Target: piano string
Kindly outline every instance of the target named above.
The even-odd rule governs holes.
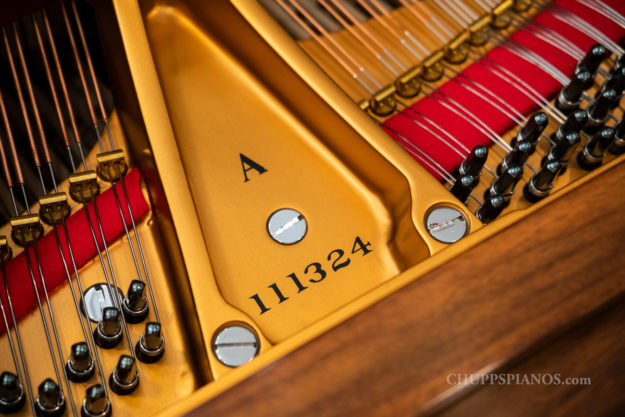
[[[448,184],[450,191],[465,203],[469,197],[479,205],[472,208],[480,215],[480,207],[489,202],[476,193],[482,166],[472,170],[475,181],[463,180],[468,185],[456,184],[467,173],[457,172],[461,161],[467,163],[475,146],[494,144],[505,154],[518,159],[519,155],[502,135],[514,125],[522,131],[527,124],[527,110],[544,112],[558,126],[567,125],[567,115],[549,100],[553,86],[546,92],[493,56],[492,51],[503,52],[540,71],[541,77],[556,80],[558,92],[573,81],[565,72],[567,65],[549,57],[538,42],[548,43],[567,59],[586,64],[591,57],[586,50],[571,41],[586,37],[606,49],[604,56],[611,55],[606,65],[599,66],[603,58],[593,63],[592,77],[598,90],[602,88],[599,77],[617,87],[620,100],[623,86],[619,73],[623,48],[612,38],[625,35],[625,19],[617,10],[600,0],[580,0],[578,6],[591,8],[616,27],[605,33],[592,22],[570,10],[574,2],[511,2],[444,0],[434,4],[412,0],[394,2],[378,0],[358,0],[351,2],[336,0],[276,0],[263,3],[292,34],[301,37],[304,33],[357,82],[371,99],[360,102],[362,108],[430,172]],[[556,143],[540,125],[533,145],[520,160],[534,178],[544,181],[556,175],[543,170],[546,160],[539,163],[528,161],[535,150],[544,157]],[[459,134],[443,125],[436,111],[430,111],[424,103],[417,101],[419,95],[443,108],[445,115],[459,114],[470,127]],[[502,120],[494,124],[460,98],[459,90],[488,104]],[[491,82],[495,78],[506,88],[524,97],[520,104],[510,100]],[[482,169],[490,174],[493,185],[502,174],[484,164]],[[589,95],[589,85],[580,94],[589,107],[597,100]],[[442,50],[446,56],[428,67],[428,59]],[[511,199],[519,178],[506,188],[505,200]],[[412,72],[418,86],[406,87],[406,75]],[[308,47],[307,49],[323,68],[327,61]],[[619,116],[611,111],[606,115],[611,124],[619,124]],[[474,30],[486,12],[492,29],[482,25]],[[528,196],[529,202],[544,197],[544,192],[535,190],[540,196]],[[480,219],[485,223],[499,216],[498,212]],[[421,37],[415,29],[424,26],[429,32]],[[583,37],[569,35],[573,30],[584,31]],[[346,86],[353,99],[360,94]],[[593,134],[586,132],[581,134],[589,142]],[[455,93],[447,93],[451,84],[456,84]],[[563,162],[558,170],[565,170],[567,160]],[[456,42],[463,34],[467,35],[461,43]],[[488,140],[474,139],[476,135],[484,137]],[[468,63],[470,68],[457,66]],[[397,13],[402,8],[409,13]],[[535,39],[527,43],[528,35]],[[409,124],[399,122],[403,117]],[[373,59],[361,60],[366,55]],[[547,189],[553,186],[548,180]]]
[[[3,44],[32,154],[32,162],[37,172],[40,184],[38,216],[26,189],[21,159],[17,150],[13,124],[5,104],[6,91],[0,91],[0,109],[5,130],[0,151],[6,184],[10,193],[13,210],[13,240],[23,248],[40,316],[53,374],[35,389],[30,374],[13,304],[26,301],[13,298],[5,267],[11,257],[10,249],[4,237],[2,267],[6,301],[0,307],[15,368],[15,375],[11,371],[2,373],[3,389],[11,398],[1,398],[2,412],[16,411],[23,406],[26,396],[33,414],[51,416],[62,415],[67,407],[73,415],[111,415],[112,409],[107,382],[118,395],[130,394],[139,384],[139,371],[136,360],[148,363],[156,362],[164,353],[164,341],[156,300],[136,223],[136,217],[131,206],[131,196],[124,179],[127,169],[124,152],[116,147],[93,62],[76,3],[71,0],[69,13],[65,2],[60,3],[61,14],[85,101],[100,152],[97,157],[97,171],[90,168],[74,108],[81,101],[69,92],[66,77],[57,49],[57,42],[46,10],[2,29]],[[71,169],[69,194],[82,207],[99,261],[111,305],[100,310],[101,318],[93,327],[85,289],[81,279],[72,244],[72,233],[78,230],[68,227],[67,220],[72,211],[66,193],[59,190],[58,168],[50,153],[45,122],[41,117],[30,74],[36,67],[33,56],[27,56],[24,51],[20,25],[27,25],[29,21],[36,40],[57,119]],[[60,342],[58,328],[59,318],[55,316],[48,290],[52,288],[46,277],[42,264],[38,242],[44,231],[40,220],[51,226],[84,339],[72,345],[69,354]],[[97,177],[109,183],[138,278],[131,281],[126,295],[122,298],[107,241],[107,235],[95,198],[101,193]],[[126,352],[107,378],[101,362],[99,350],[115,347],[125,338]],[[98,372],[98,382],[90,386],[83,401],[75,402],[70,382],[86,382],[93,374],[96,367]],[[151,306],[155,320],[146,322],[146,330],[139,340],[132,340],[127,324],[145,321]],[[110,149],[106,150],[100,131],[106,132]],[[41,154],[50,174],[43,174]],[[65,108],[61,104],[56,86],[59,85]],[[55,73],[50,69],[49,55],[54,63]],[[63,317],[63,326],[67,326],[69,318]],[[80,161],[77,165],[73,155],[79,155]],[[21,206],[27,212],[20,216]],[[8,143],[9,157],[4,152]]]
[[[464,202],[471,198],[476,214],[485,223],[496,218],[509,203],[526,166],[531,173],[527,198],[544,196],[574,150],[586,139],[579,166],[592,169],[608,148],[615,156],[620,150],[613,139],[624,137],[617,104],[625,87],[620,81],[624,52],[616,36],[625,34],[625,16],[602,0],[577,0],[553,4],[545,1],[443,0],[434,4],[412,0],[358,0],[349,3],[342,0],[267,0],[297,23],[292,30],[311,38],[358,85],[368,98],[360,106],[428,170],[447,183],[451,192]],[[27,400],[33,414],[61,415],[67,407],[73,415],[106,415],[113,411],[108,383],[116,394],[130,394],[140,381],[137,360],[148,363],[159,360],[165,347],[160,318],[136,221],[140,216],[131,205],[132,196],[123,178],[128,169],[123,152],[116,145],[95,68],[76,3],[72,0],[59,2],[62,21],[80,83],[81,98],[70,92],[55,38],[60,28],[53,28],[46,10],[2,29],[3,43],[21,116],[20,122],[8,111],[4,99],[10,92],[0,90],[0,111],[4,128],[0,150],[4,177],[11,197],[13,237],[24,252],[48,351],[52,376],[39,384],[31,379],[14,306],[23,301],[14,297],[5,271],[12,254],[6,238],[0,238],[0,255],[6,299],[0,298],[0,311],[15,369],[3,373],[0,382],[13,401],[1,403],[5,411],[21,408]],[[65,179],[48,143],[49,127],[39,111],[31,77],[37,66],[40,62],[49,91],[70,170],[69,195],[82,208],[111,304],[98,312],[102,318],[93,325],[74,252],[68,220],[72,210],[60,185]],[[83,338],[68,349],[59,340],[56,320],[38,244],[44,230],[39,219],[51,225]],[[130,281],[126,295],[121,297],[102,214],[96,203],[100,191],[98,178],[111,184],[112,209],[118,213],[138,279]],[[39,183],[39,207],[31,202],[33,192],[27,190],[23,156],[17,154],[16,123],[24,123],[32,160]],[[79,128],[78,113],[85,109],[91,122],[93,138],[100,152],[95,162],[89,158],[88,142]],[[579,112],[551,100],[552,93],[562,93],[573,89],[588,111]],[[104,369],[99,353],[123,341],[125,351],[114,369]],[[501,56],[513,57],[540,76],[530,82],[501,62]],[[88,387],[84,401],[75,400],[70,382],[91,377],[97,368],[97,382]],[[614,25],[609,31],[582,17],[579,7],[590,8]],[[131,339],[129,324],[143,321],[151,308],[154,317],[139,340]],[[37,60],[24,50],[22,37],[28,25],[41,55]],[[456,92],[488,103],[494,112],[488,120]],[[545,58],[535,42],[548,43],[568,65]],[[459,115],[464,121],[463,130],[441,123],[439,115]],[[607,117],[590,130],[577,120],[587,119],[592,110]],[[357,53],[333,33],[341,29],[364,49]],[[572,43],[568,33],[573,30],[584,32],[580,44]],[[482,170],[487,172],[489,187],[478,189]],[[405,9],[414,21],[395,14],[396,5]],[[377,66],[360,61],[361,54],[370,54]],[[512,125],[517,132],[511,142],[505,133]],[[557,132],[547,134],[547,121],[558,126]],[[572,61],[579,63],[572,77],[567,69]],[[425,36],[413,28],[421,25],[428,30]],[[578,88],[589,78],[595,86]],[[542,159],[528,159],[535,149]],[[519,100],[510,100],[510,95],[519,95]],[[317,3],[324,13],[313,10]],[[576,127],[559,132],[562,126]],[[439,111],[427,111],[435,104]],[[539,83],[545,76],[551,82]]]

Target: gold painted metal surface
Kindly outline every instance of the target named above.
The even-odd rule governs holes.
[[[148,263],[149,272],[157,299],[166,345],[166,353],[158,363],[149,365],[138,362],[141,383],[133,395],[122,397],[110,395],[115,416],[151,415],[196,390],[202,378],[201,371],[192,365],[189,346],[195,344],[186,331],[179,303],[176,299],[176,276],[168,263],[170,255],[165,251],[154,211],[150,211],[137,225],[138,230]],[[39,383],[53,374],[49,350],[43,338],[43,327],[38,309],[35,309],[18,323],[32,384],[36,388]],[[52,310],[55,316],[61,344],[67,356],[71,345],[84,340],[76,315],[74,304],[69,286],[65,283],[50,295]],[[109,247],[114,269],[118,277],[120,286],[127,285],[136,274],[127,240],[123,236]],[[104,281],[101,264],[96,256],[78,272],[84,289]],[[99,349],[99,353],[107,379],[122,354],[128,351],[124,342],[112,350]],[[0,336],[0,370],[14,369],[6,333]],[[96,370],[96,375],[86,383],[71,383],[75,401],[82,401],[86,388],[94,384],[99,377]],[[137,341],[145,329],[145,322],[129,326],[132,339]],[[124,136],[115,114],[112,115],[111,124],[116,138],[121,141]],[[16,416],[30,416],[30,411],[27,405]],[[15,257],[23,250],[10,242]],[[0,234],[8,233],[9,223],[0,228]],[[67,189],[69,185],[67,181],[59,186],[61,190]],[[57,197],[53,195],[43,201],[58,201]],[[81,207],[72,202],[73,211]],[[45,231],[50,232],[51,228],[44,224]],[[72,275],[73,286],[77,290],[75,279]],[[33,212],[38,210],[37,205],[32,205]],[[44,300],[44,310],[48,311]],[[71,414],[68,407],[67,415]]]
[[[220,138],[229,137],[226,132],[236,132],[248,118],[255,119],[257,111],[264,115],[278,110],[282,117],[288,117],[288,111],[294,113],[305,128],[314,129],[313,121],[322,126],[332,125],[332,120],[321,110],[330,105],[333,111],[363,138],[376,152],[395,167],[409,184],[412,224],[432,255],[447,247],[427,237],[423,224],[424,215],[433,205],[445,203],[457,206],[439,183],[435,181],[391,140],[348,98],[327,77],[254,1],[234,1],[238,9],[289,66],[297,72],[298,79],[307,82],[308,88],[292,80],[293,74],[270,54],[264,54],[266,47],[257,54],[246,54],[243,43],[251,50],[259,46],[257,35],[247,29],[247,24],[225,2],[213,3],[210,8],[203,2],[186,1],[168,2],[166,7],[152,1],[141,1],[141,11],[148,33],[148,39],[175,136],[175,147],[186,172],[190,170],[190,194],[194,200],[199,219],[206,215],[196,199],[211,199],[210,195],[197,196],[211,188],[202,186],[215,180],[207,177],[200,185],[192,185],[198,169],[205,169],[211,175],[220,177],[223,169],[230,171],[223,181],[230,181],[232,176],[244,185],[235,147],[229,150],[234,154],[232,166],[220,160],[201,166],[205,160],[184,149],[190,140],[194,150],[203,143],[216,141],[218,147],[227,148],[233,145]],[[290,349],[348,314],[366,306],[373,298],[362,297],[335,314],[319,321],[261,354],[253,363],[267,363],[280,352]],[[401,276],[406,280],[415,279],[431,267],[470,247],[477,240],[471,237],[420,264]],[[213,293],[200,288],[211,280],[189,277],[197,298],[214,297]],[[340,156],[339,139],[319,134],[315,139]],[[207,387],[209,392],[216,392],[234,381],[237,377],[225,377],[227,372],[215,372],[223,382]],[[224,116],[230,124],[216,120],[213,125],[202,120],[212,114],[223,113],[224,108],[237,110]],[[250,88],[251,99],[244,102],[225,96],[229,93],[236,97],[242,84]],[[485,234],[495,233],[518,216],[509,216],[507,221],[499,221],[489,227]],[[180,79],[181,72],[193,79],[200,97]],[[151,142],[156,155],[160,146],[172,147],[172,136],[163,141]],[[250,142],[254,149],[264,152],[262,145],[239,133],[236,139]],[[403,281],[396,278],[375,292],[379,295]],[[171,46],[196,45],[191,50],[204,52],[198,56]],[[219,313],[219,308],[204,308],[200,304],[198,311],[199,316],[209,315],[211,311]],[[217,191],[237,195],[229,182]],[[288,101],[285,91],[302,99],[305,104]],[[472,230],[480,229],[479,223],[469,214]],[[201,103],[182,110],[174,108],[189,102]],[[251,364],[231,372],[235,375],[255,366]],[[237,32],[237,41],[227,37],[228,31]],[[318,96],[310,94],[309,87],[321,96],[326,104],[319,102]],[[227,88],[209,77],[215,75],[222,84],[227,78]],[[209,248],[211,238],[204,230],[204,237]],[[257,107],[259,102],[255,95],[269,106]],[[297,106],[306,107],[307,113],[299,112]],[[196,70],[202,72],[203,79],[194,74]],[[198,107],[206,111],[193,115]],[[211,262],[214,268],[223,258]],[[280,105],[285,102],[289,104],[287,111]],[[271,147],[271,152],[280,152],[280,148]],[[174,49],[177,59],[169,58]],[[186,162],[195,160],[200,161],[188,166]],[[238,114],[247,114],[243,122]],[[338,119],[335,126],[344,128]],[[251,181],[262,179],[266,172]],[[297,121],[287,118],[289,122],[297,125]],[[270,137],[263,144],[276,140]],[[267,159],[257,158],[260,163]],[[201,61],[204,57],[210,64]]]
[[[255,61],[260,72],[253,74],[264,81],[267,73],[273,74],[274,78],[272,85],[265,84],[265,88],[284,102],[288,96],[293,96],[293,87],[305,100],[301,103],[289,103],[289,110],[297,115],[306,128],[322,133],[323,141],[314,146],[321,148],[325,145],[342,157],[350,168],[357,171],[359,179],[375,189],[392,211],[392,218],[399,224],[395,231],[395,241],[387,244],[389,252],[400,254],[395,258],[403,262],[399,270],[404,269],[429,253],[439,250],[447,246],[427,237],[422,218],[431,206],[443,202],[457,206],[440,185],[430,177],[391,140],[375,128],[370,129],[374,124],[359,111],[352,113],[370,127],[367,135],[377,136],[379,141],[364,141],[356,139],[359,132],[348,126],[304,84],[288,70],[277,72],[276,65],[283,69],[284,65],[265,44],[263,51],[267,58]],[[208,214],[199,214],[197,203],[190,205],[181,203],[192,196],[197,199],[197,185],[168,187],[168,182],[187,181],[186,169],[205,169],[201,166],[188,167],[177,163],[184,162],[184,150],[179,144],[181,140],[201,142],[217,140],[205,134],[214,128],[205,122],[200,137],[173,138],[177,127],[174,119],[173,130],[169,127],[153,130],[150,136],[152,152],[160,172],[167,166],[167,175],[162,177],[164,192],[172,209],[171,214],[179,234],[189,237],[181,241],[190,283],[195,298],[205,301],[196,305],[205,344],[209,346],[213,333],[223,324],[232,321],[244,322],[259,330],[254,321],[226,304],[220,292],[216,290],[216,281],[206,273],[214,269],[201,266],[208,261],[206,246],[190,245],[192,239],[198,237],[195,233],[201,227],[192,225]],[[148,60],[153,57],[139,46],[148,44],[141,33],[137,33],[138,17],[143,18],[149,29],[150,19],[163,18],[172,19],[187,16],[183,21],[188,26],[180,28],[189,31],[203,41],[199,44],[205,49],[209,36],[200,32],[210,32],[205,26],[209,25],[219,33],[225,25],[237,35],[237,40],[246,43],[252,39],[256,44],[261,40],[227,2],[215,3],[208,7],[202,2],[192,3],[194,20],[190,22],[187,2],[168,3],[169,7],[158,10],[158,2],[147,1],[140,3],[142,15],[137,16],[137,6],[127,3],[116,3],[122,39],[133,46],[126,51],[133,80],[140,88],[136,88],[137,98],[144,111],[142,115],[148,128],[168,120],[171,116],[160,103],[161,90],[154,83],[162,70],[156,73]],[[212,65],[230,65],[239,73],[244,74],[243,78],[254,93],[261,90],[250,75],[234,64],[235,60],[223,51],[218,51],[217,58],[224,61]],[[232,371],[219,364],[209,350],[208,356],[214,378],[219,378]],[[380,155],[380,150],[395,155],[407,165],[392,169]],[[244,180],[237,151],[234,155],[234,164],[226,168],[239,182]],[[203,99],[218,103],[225,98],[218,94],[194,99],[201,103]],[[271,346],[260,331],[261,339],[261,356]],[[220,46],[232,39],[220,33],[216,44]],[[267,92],[262,92],[263,99],[279,107]],[[181,94],[164,88],[167,104],[171,106],[171,101],[167,94]],[[417,180],[423,192],[417,193],[407,191],[416,186]],[[235,123],[243,123],[235,117],[229,129],[241,129]],[[413,170],[419,174],[413,177],[403,174],[407,170]],[[162,85],[180,81],[160,79]],[[319,257],[326,256],[333,247],[324,247],[325,252]],[[227,141],[221,140],[220,147],[229,147]],[[285,118],[289,115],[283,108],[281,118]],[[249,138],[243,138],[250,141],[252,146],[259,146]],[[347,245],[351,245],[354,236],[350,236]],[[414,200],[424,202],[415,207]],[[204,233],[204,240],[212,239]],[[341,92],[336,98],[344,99]],[[201,81],[201,85],[214,81]],[[203,199],[209,199],[211,195],[204,195]],[[281,274],[297,272],[287,270]],[[184,34],[168,34],[173,37]],[[234,285],[232,280],[225,285]],[[267,109],[256,109],[263,113]],[[179,172],[183,166],[186,172]],[[198,214],[190,212],[194,208]],[[413,220],[416,212],[418,220]],[[155,57],[159,53],[152,51]],[[268,242],[268,236],[262,236]]]
[[[167,350],[161,363],[141,366],[141,386],[132,397],[114,398],[115,415],[178,415],[222,391],[323,332],[551,201],[566,194],[572,187],[557,186],[552,197],[533,205],[515,200],[508,215],[485,227],[374,123],[354,101],[367,98],[356,86],[344,92],[254,0],[211,1],[199,0],[94,0],[101,27],[115,27],[115,31],[101,31],[116,92],[120,122],[113,124],[118,137],[128,137],[123,147],[132,165],[142,168],[153,209],[139,226],[164,325]],[[232,321],[250,326],[260,337],[260,356],[236,370],[218,363],[210,348],[215,332]],[[430,208],[448,204],[465,213],[472,234],[451,247],[430,238],[423,221]],[[293,246],[277,245],[265,231],[268,214],[285,207],[300,210],[310,226],[305,240]],[[20,328],[31,348],[26,351],[31,363],[47,354],[37,342],[42,330],[37,311],[26,318]],[[73,314],[67,286],[52,295],[53,310],[60,316]],[[122,265],[132,265],[124,238],[111,246],[117,272],[128,273]],[[583,183],[619,162],[622,157],[585,176],[573,166],[561,183]],[[335,249],[343,250],[351,263],[334,272],[329,255]],[[92,262],[80,272],[86,283],[99,282],[99,263]],[[373,251],[365,256],[351,253],[356,236],[371,244]],[[267,169],[243,171],[241,153]],[[308,281],[313,275],[317,261],[328,275],[319,282]],[[61,336],[66,346],[80,338],[79,332],[64,331]],[[258,295],[272,309],[262,314],[251,296]],[[111,369],[120,352],[103,355],[106,368]],[[287,276],[294,273],[308,289],[299,290]],[[276,283],[287,300],[280,302],[270,285]],[[429,35],[423,38],[435,48],[444,47]],[[314,44],[299,42],[308,53],[315,54]],[[34,380],[41,380],[50,370],[37,369]],[[3,354],[0,367],[8,367],[10,358]],[[132,326],[136,340],[143,326]],[[2,350],[6,351],[6,338],[1,338]]]
[[[166,353],[161,361],[152,365],[139,364],[141,382],[136,392],[132,396],[120,397],[112,395],[111,400],[115,414],[121,416],[150,415],[192,393],[197,387],[193,368],[189,362],[188,349],[189,341],[183,334],[179,321],[177,307],[171,295],[173,291],[168,281],[170,278],[167,266],[158,262],[164,258],[160,245],[157,229],[149,212],[146,219],[138,225],[144,249],[150,261],[150,273],[158,297],[160,314],[164,323],[164,335],[167,345]],[[36,366],[29,366],[30,376],[35,386],[53,373],[46,344],[40,341],[43,330],[39,313],[37,309],[20,321],[19,327],[28,363]],[[64,285],[51,295],[51,304],[57,321],[65,324],[58,326],[61,343],[68,347],[72,344],[84,339],[76,320],[75,309],[68,285]],[[110,247],[115,270],[126,280],[128,275],[123,273],[132,262],[126,240],[121,240]],[[78,272],[87,289],[90,285],[103,282],[100,262],[95,259]],[[100,350],[100,355],[104,369],[109,370],[114,368],[121,354],[125,352],[124,343],[118,347],[109,351]],[[89,382],[72,384],[75,399],[83,398],[85,389],[93,384],[95,379],[93,377]],[[144,330],[144,324],[130,325],[131,337],[136,341]],[[0,369],[9,369],[13,366],[11,356],[2,354],[0,358]],[[10,352],[5,334],[0,341],[0,351]],[[31,413],[27,406],[16,416],[27,416]],[[70,353],[67,347],[65,354]],[[168,377],[163,379],[164,373]]]
[[[343,304],[398,273],[400,266],[428,256],[427,248],[418,242],[402,252],[412,252],[412,259],[397,259],[388,244],[396,239],[391,233],[393,222],[382,200],[376,195],[277,102],[187,17],[170,8],[156,8],[148,15],[147,28],[177,141],[188,177],[221,292],[225,299],[248,314],[271,341],[278,342]],[[272,241],[265,228],[268,215],[282,207],[294,208],[302,212],[309,225],[309,232],[301,243],[287,247]],[[328,274],[332,273],[327,258],[329,253],[338,247],[351,256],[351,262],[339,275],[323,278],[323,272],[303,274],[306,266],[319,260]],[[295,272],[305,283],[309,278],[325,281],[300,294],[285,276]],[[249,170],[249,181],[245,181],[239,157],[242,153],[268,169],[263,174]],[[373,253],[361,259],[350,254],[356,236],[372,243]],[[273,291],[267,287],[276,282],[288,300],[278,306]],[[257,293],[270,310],[263,314],[250,297]],[[367,161],[379,174],[388,169],[381,161]],[[206,115],[221,112],[222,117],[208,121]]]
[[[355,105],[337,101],[337,85],[328,85],[313,61],[319,64],[353,100],[367,97],[357,93],[351,86],[354,80],[345,83],[341,77],[335,78],[336,73],[346,73],[339,66],[321,51],[317,50],[320,46],[311,40],[295,41],[282,29],[256,0],[233,0],[232,2],[248,21],[288,64],[340,114],[346,115]],[[579,168],[573,157],[566,172],[558,178],[555,184],[554,191],[564,188],[585,176],[594,174]],[[514,196],[509,207],[504,211],[506,215],[517,210],[529,208],[533,205],[521,197],[522,192],[517,192]],[[544,137],[540,142],[536,153],[531,156],[527,163],[533,167],[539,167],[541,159],[549,150]],[[335,37],[349,47],[351,53],[359,50],[344,29],[330,35]],[[494,168],[505,154],[504,150],[494,145],[490,147],[489,165]],[[428,42],[427,28],[419,28],[412,22],[401,20],[404,24],[424,42]],[[498,16],[509,10],[514,2],[504,1],[497,8]],[[346,118],[356,130],[369,124],[363,120]],[[487,187],[485,180],[473,192],[480,198]],[[372,61],[373,57],[363,55],[361,62],[372,64],[369,68],[381,67]],[[516,133],[518,128],[513,128],[502,136],[507,143]],[[403,8],[392,11],[398,19],[404,19],[403,15],[407,13]],[[552,119],[545,132],[552,133],[558,126]],[[440,18],[454,28],[455,24],[439,10]],[[534,172],[526,167],[522,183],[526,182]],[[478,206],[475,201],[470,199],[468,209],[474,213]],[[398,99],[411,105],[424,96],[417,96],[411,100]],[[608,162],[615,159],[622,160],[623,156],[617,157],[607,154],[604,160]],[[377,22],[372,20],[364,23],[374,30]],[[617,108],[614,116],[618,119],[623,113],[622,108]],[[377,121],[384,121],[387,117],[379,117],[367,110]],[[467,63],[454,67],[458,72],[471,63]],[[428,2],[428,6],[433,10],[437,10],[436,2]],[[430,84],[434,87],[442,85],[444,79]],[[502,31],[507,35],[513,32],[513,27]],[[422,177],[418,174],[410,173],[407,178]],[[397,57],[407,53],[398,48]],[[593,88],[588,92],[589,96],[594,96],[596,90]],[[526,13],[529,17],[537,11],[533,10]],[[390,161],[400,161],[393,155]],[[488,49],[478,48],[484,54]],[[418,206],[422,203],[415,202],[412,207]],[[422,188],[421,192],[433,192]],[[306,53],[302,54],[299,45]],[[427,46],[437,47],[435,43]],[[381,143],[377,136],[375,142]],[[477,220],[472,229],[476,229]],[[328,65],[323,64],[327,59]],[[363,137],[369,137],[363,133]]]

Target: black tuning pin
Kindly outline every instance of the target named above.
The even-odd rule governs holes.
[[[106,349],[112,348],[118,345],[122,340],[122,336],[121,313],[116,307],[106,307],[103,311],[102,320],[97,325],[94,331],[94,340],[99,347]]]
[[[568,116],[567,120],[562,124],[559,127],[550,137],[551,142],[556,143],[563,139],[567,134],[572,133],[580,133],[584,127],[588,120],[588,113],[584,110],[576,110]]]
[[[481,145],[477,145],[472,150],[467,158],[462,163],[459,169],[459,176],[450,189],[450,192],[463,203],[467,202],[474,188],[478,185],[482,170],[488,157],[488,148]]]
[[[25,396],[23,388],[19,381],[18,376],[10,372],[3,372],[0,376],[0,413],[9,414],[19,411],[23,406],[25,402]]]
[[[507,205],[505,200],[502,196],[496,195],[486,199],[482,205],[478,208],[475,214],[477,218],[485,224],[489,223],[498,217],[499,215]]]
[[[578,145],[581,141],[579,134],[575,132],[570,132],[556,142],[551,148],[547,156],[543,159],[542,164],[543,168],[547,164],[554,161],[560,162],[561,166],[558,176],[566,170],[568,162],[575,152]]]
[[[452,186],[449,190],[456,198],[464,204],[466,204],[473,190],[477,184],[476,178],[471,175],[463,175],[456,179],[456,180]]]
[[[70,355],[66,365],[67,374],[69,379],[74,382],[82,382],[86,381],[94,374],[95,364],[92,358],[88,344],[85,342],[80,342],[71,346]]]
[[[605,127],[596,134],[592,139],[588,141],[582,150],[578,154],[577,162],[580,167],[586,170],[592,170],[598,168],[602,163],[604,154],[613,141],[615,134],[615,130],[610,127]]]
[[[604,83],[601,88],[596,92],[595,98],[599,97],[601,93],[610,89],[615,90],[617,94],[616,98],[612,101],[611,110],[619,106],[625,90],[625,67],[621,67],[619,68],[613,68],[608,79]]]
[[[619,77],[619,75],[625,67],[625,54],[623,54],[623,55],[616,59],[616,61],[613,67],[610,71],[610,78],[617,77]]]
[[[132,393],[137,387],[139,383],[139,372],[137,368],[135,359],[127,355],[122,355],[119,360],[117,365],[111,374],[109,380],[109,384],[114,393],[121,395],[127,395]]]
[[[81,417],[107,417],[111,416],[112,408],[110,402],[107,397],[103,387],[99,384],[95,384],[87,389],[85,399],[82,404],[81,413]]]
[[[512,140],[510,145],[514,148],[517,143],[520,142],[526,141],[536,145],[541,135],[547,126],[549,121],[548,116],[543,112],[538,112],[531,116],[525,125],[520,129],[518,134]]]
[[[493,181],[490,188],[487,189],[484,193],[484,199],[489,200],[493,196],[499,195],[505,199],[506,204],[508,203],[516,185],[523,175],[523,167],[518,166],[507,169]]]
[[[469,175],[473,177],[477,180],[479,180],[480,175],[488,157],[488,149],[486,146],[478,145],[471,150],[471,152],[469,155],[462,163],[459,169],[460,175],[463,176]]]
[[[66,408],[66,402],[60,387],[54,380],[48,378],[41,383],[38,388],[38,393],[35,404],[36,412],[37,416],[42,417],[60,417],[64,412]]]
[[[591,134],[598,132],[608,119],[612,104],[617,99],[617,92],[612,89],[602,92],[600,95],[587,109],[588,115],[588,121],[583,129],[584,133]]]
[[[140,338],[136,345],[136,353],[137,357],[141,362],[148,363],[153,363],[159,360],[164,355],[165,341],[162,333],[161,324],[157,322],[148,322],[146,325],[146,329],[144,334]]]
[[[575,74],[580,73],[578,72],[586,71],[592,74],[593,78],[602,62],[607,55],[607,50],[603,45],[599,44],[594,44],[588,51],[582,60],[578,64],[575,71]]]
[[[599,96],[601,92],[611,89],[615,90],[620,97],[625,89],[625,67],[622,67],[618,69],[613,69],[611,73],[609,78],[604,82],[600,90],[597,91],[595,97]]]
[[[145,319],[149,312],[149,304],[145,292],[146,284],[138,280],[133,280],[130,285],[127,293],[122,302],[122,309],[127,322],[134,324],[139,323]]]
[[[624,94],[625,94],[625,67],[623,67],[619,70],[612,76],[615,80],[613,86],[608,86],[608,88],[613,88],[618,92],[617,98],[613,101],[612,108],[613,109],[617,108],[620,104]]]
[[[553,182],[561,168],[561,165],[559,161],[551,161],[544,166],[540,171],[531,177],[531,178],[525,186],[523,190],[524,197],[531,202],[536,202],[546,197],[551,191],[553,187]]]
[[[555,102],[557,108],[565,114],[568,114],[578,109],[582,100],[583,93],[592,86],[594,77],[589,71],[581,71],[573,76],[572,80],[563,88]]]
[[[625,121],[621,121],[615,128],[615,137],[612,145],[608,148],[608,152],[614,155],[622,155],[625,151]]]
[[[497,170],[497,174],[500,175],[504,172],[510,168],[515,167],[522,167],[525,163],[529,157],[535,150],[535,145],[528,141],[521,142],[517,142],[515,147],[503,158],[502,162],[498,165]]]

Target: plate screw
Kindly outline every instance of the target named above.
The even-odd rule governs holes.
[[[82,313],[93,322],[98,323],[103,320],[103,312],[106,307],[115,307],[115,304],[108,287],[106,283],[100,283],[93,285],[84,291],[83,296],[83,300],[81,300]],[[122,304],[124,297],[122,292],[118,287],[118,300],[119,304]]]
[[[214,354],[220,362],[227,366],[236,367],[243,365],[253,359],[257,354],[259,350],[259,342],[255,333],[243,325],[232,325],[224,328],[218,332],[214,338],[212,349]]]
[[[465,236],[468,230],[468,225],[464,216],[461,212],[454,208],[446,206],[439,206],[430,211],[426,218],[426,226],[429,234],[435,239],[443,243],[452,243],[456,242]]]
[[[307,231],[307,222],[303,215],[294,209],[283,208],[272,213],[269,217],[267,223],[267,230],[271,238],[278,243],[286,245],[291,245],[297,243],[303,239]]]

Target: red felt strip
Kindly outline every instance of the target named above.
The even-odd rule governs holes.
[[[458,148],[446,134],[425,121],[416,112],[425,116],[469,149],[477,145],[493,145],[488,131],[501,135],[516,125],[510,117],[493,105],[505,107],[459,75],[456,79],[470,86],[476,92],[471,92],[457,82],[449,81],[430,97],[425,97],[407,109],[388,119],[382,127],[412,153],[425,168],[439,180],[443,178],[440,171],[453,172],[464,158],[443,142],[441,138]],[[551,98],[562,88],[561,84],[548,73],[503,47],[496,47],[486,56],[532,87],[544,98]],[[466,68],[462,73],[495,93],[521,114],[526,115],[543,107],[489,69],[499,70],[487,61],[483,60]],[[577,61],[553,45],[533,35],[530,31],[520,30],[512,36],[514,40],[542,57],[567,76],[571,76]],[[558,0],[558,5],[577,14],[615,41],[622,39],[625,35],[625,30],[601,14],[573,0]],[[597,41],[579,29],[554,17],[551,8],[537,15],[535,21],[559,33],[586,52]],[[470,123],[471,117],[448,103],[442,104],[435,99],[444,100],[444,94],[475,115],[486,127],[477,128]],[[621,0],[603,0],[620,13],[625,13],[625,3]],[[416,148],[427,154],[434,162],[428,161]]]
[[[37,303],[25,254],[22,252],[8,263],[5,268],[7,279],[15,314],[18,320],[34,309]],[[84,209],[82,208],[69,217],[66,222],[77,267],[82,267],[93,258],[97,253]],[[51,292],[61,284],[67,283],[67,276],[54,234],[51,230],[37,242],[47,290]],[[96,198],[97,205],[107,243],[111,243],[119,237],[124,231],[123,225],[119,211],[112,189],[108,189]],[[140,185],[141,175],[136,169],[129,172],[124,179],[134,218],[138,220],[148,212],[149,206],[144,198]],[[62,225],[57,228],[63,251],[70,273],[73,270],[66,242],[64,231]],[[30,247],[29,252],[35,277],[41,297],[43,297],[42,287],[35,260],[34,249]],[[130,216],[127,209],[121,184],[117,183],[116,188],[120,199],[126,222],[130,225]],[[102,243],[93,207],[90,203],[89,208],[90,217],[95,228],[98,243],[102,249]],[[0,295],[7,313],[7,302],[3,282],[0,280]],[[4,323],[0,323],[0,334],[4,333]]]

